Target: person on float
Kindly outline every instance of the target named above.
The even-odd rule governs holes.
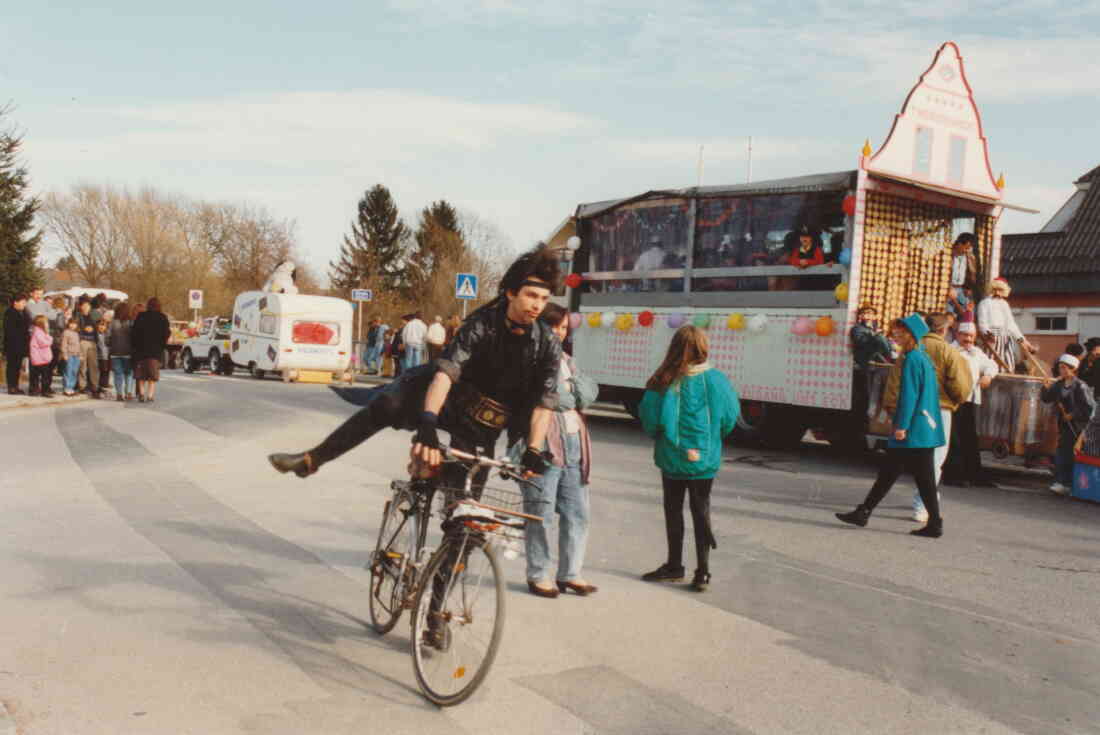
[[[825,264],[824,254],[819,235],[815,235],[807,226],[802,226],[798,231],[798,244],[791,252],[788,259],[790,265],[801,268]]]
[[[928,329],[921,339],[924,353],[934,366],[939,393],[940,419],[945,435],[945,442],[934,450],[934,484],[939,485],[950,442],[953,413],[969,396],[973,388],[968,364],[957,351],[946,343],[945,337],[949,321],[946,313],[937,313],[926,316],[926,325]],[[890,371],[883,396],[883,404],[891,414],[898,403],[899,386],[902,371],[900,367]],[[929,513],[922,499],[922,495],[919,491],[912,496],[913,520],[922,523],[929,521]]]
[[[1084,344],[1085,351],[1078,374],[1079,378],[1092,388],[1095,399],[1100,403],[1100,337],[1090,337]]]
[[[947,309],[953,313],[963,322],[962,315],[972,303],[972,295],[977,284],[978,276],[978,270],[977,259],[973,251],[976,243],[976,239],[973,233],[960,233],[953,244]]]
[[[1080,361],[1072,355],[1064,354],[1058,359],[1059,379],[1049,377],[1044,379],[1044,386],[1039,398],[1045,403],[1052,403],[1056,405],[1059,436],[1055,465],[1055,481],[1048,487],[1053,493],[1064,495],[1069,494],[1073,486],[1074,447],[1089,421],[1096,407],[1096,403],[1090,388],[1076,376]]]
[[[892,348],[887,338],[878,327],[878,316],[876,308],[869,304],[865,304],[857,310],[857,323],[850,331],[850,340],[855,368],[853,376],[853,412],[861,427],[865,426],[869,406],[870,392],[871,362],[891,362]]]
[[[977,408],[981,403],[983,389],[988,388],[999,371],[997,364],[976,345],[976,325],[972,322],[963,322],[956,328],[956,348],[969,365],[973,387],[968,399],[959,406],[952,419],[948,455],[943,473],[943,483],[964,487],[970,486],[997,487],[982,471],[976,420]]]
[[[1008,301],[1011,291],[1009,284],[1004,278],[998,277],[990,283],[990,294],[979,302],[977,310],[977,323],[981,334],[991,345],[998,358],[1010,371],[1014,371],[1019,360],[1023,355],[1017,352],[1017,343],[1021,349],[1034,354],[1038,351],[1024,336],[1017,324]]]
[[[904,319],[896,320],[892,326],[892,336],[902,349],[904,360],[899,360],[900,377],[896,410],[893,419],[893,432],[875,482],[864,501],[851,512],[834,514],[842,522],[862,527],[866,526],[874,509],[886,496],[904,470],[913,475],[928,513],[928,522],[923,528],[911,531],[912,535],[935,538],[942,536],[943,522],[939,506],[934,467],[934,450],[947,442],[941,417],[938,382],[935,368],[921,343],[929,328],[919,314],[912,314]]]

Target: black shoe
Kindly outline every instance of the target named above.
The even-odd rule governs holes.
[[[652,582],[678,582],[683,580],[685,575],[685,570],[683,566],[671,566],[667,562],[655,570],[642,575],[643,581]]]
[[[318,466],[308,452],[295,454],[283,453],[270,454],[268,458],[272,466],[281,473],[294,472],[299,478],[305,478],[317,471]]]
[[[910,532],[911,535],[930,538],[940,538],[943,534],[943,529],[942,520],[938,522],[930,520],[928,524],[924,527]]]
[[[835,513],[836,518],[844,522],[861,527],[865,527],[867,525],[871,512],[861,505],[849,513]]]
[[[702,592],[707,591],[711,577],[709,572],[696,569],[691,585],[693,591]]]

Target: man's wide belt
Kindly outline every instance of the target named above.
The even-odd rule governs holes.
[[[510,415],[510,411],[508,407],[484,395],[478,395],[466,408],[466,412],[470,419],[476,423],[490,429],[501,430],[507,425]]]

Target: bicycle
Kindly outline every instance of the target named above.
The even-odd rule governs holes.
[[[444,461],[466,467],[463,488],[444,487],[434,480],[415,479],[390,483],[394,494],[385,506],[378,539],[370,562],[371,580],[370,611],[373,628],[381,635],[393,629],[405,609],[412,610],[410,623],[414,672],[420,689],[429,700],[440,706],[452,706],[466,700],[486,678],[499,646],[504,624],[504,583],[496,553],[496,546],[519,543],[527,520],[542,521],[541,517],[522,512],[523,496],[518,490],[481,486],[489,470],[496,469],[500,478],[528,484],[517,464],[446,448]],[[442,492],[443,539],[435,551],[425,546],[434,493]]]

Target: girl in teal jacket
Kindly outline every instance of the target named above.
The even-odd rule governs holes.
[[[877,478],[865,501],[850,513],[837,513],[836,517],[844,522],[859,526],[866,526],[871,513],[892,487],[903,471],[909,471],[914,477],[922,500],[930,515],[926,527],[910,532],[918,536],[937,538],[942,535],[942,523],[935,477],[933,449],[946,443],[940,411],[938,378],[931,361],[921,345],[921,340],[929,331],[923,318],[916,314],[894,321],[893,336],[905,354],[904,362],[893,369],[901,369],[900,391],[893,423],[893,432]]]
[[[682,548],[684,532],[683,505],[685,494],[689,498],[696,544],[697,566],[691,586],[698,591],[704,591],[709,583],[709,550],[716,547],[710,521],[710,491],[722,457],[722,439],[734,428],[740,413],[738,395],[724,374],[707,363],[709,349],[706,334],[695,326],[685,325],[675,333],[664,361],[647,383],[647,389],[639,408],[640,418],[646,433],[655,438],[654,459],[662,474],[668,553],[667,562],[642,577],[647,581],[673,582],[683,580]]]

